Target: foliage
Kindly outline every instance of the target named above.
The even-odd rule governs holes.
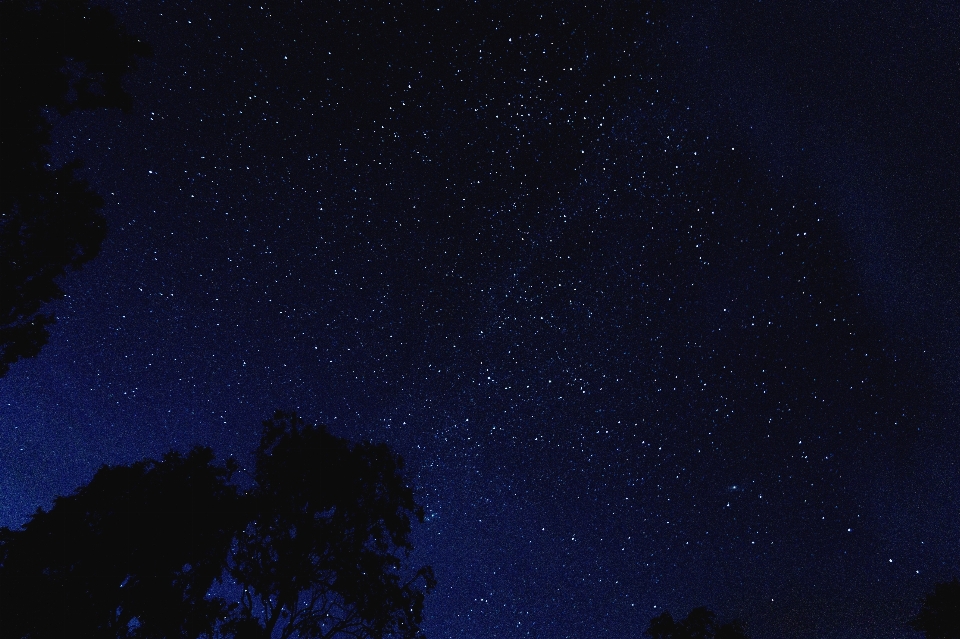
[[[0,639],[43,639],[66,636],[143,639],[214,637],[259,638],[419,638],[424,595],[435,584],[430,568],[406,571],[412,517],[423,518],[402,475],[402,460],[383,445],[352,444],[292,415],[279,414],[265,423],[251,486],[243,492],[231,481],[237,466],[215,464],[210,449],[198,448],[185,455],[170,453],[161,460],[100,469],[90,483],[70,496],[58,498],[50,512],[39,511],[20,531],[0,530]]]
[[[933,592],[927,596],[919,613],[911,620],[910,624],[913,629],[925,633],[926,639],[960,639],[960,581],[955,578],[953,581],[937,584]]]
[[[421,521],[423,516],[401,474],[402,461],[384,445],[351,444],[330,434],[324,427],[307,425],[295,415],[278,414],[267,423],[256,457],[255,487],[248,497],[248,526],[240,536],[229,574],[246,589],[228,627],[247,630],[236,635],[267,637],[419,637],[424,594],[434,584],[431,569],[423,568],[406,581],[401,577],[402,555],[410,550],[411,516]]]
[[[221,575],[236,525],[237,493],[226,481],[230,470],[213,465],[210,449],[195,449],[185,456],[172,452],[159,461],[144,461],[128,466],[102,467],[90,483],[70,496],[58,498],[50,512],[38,511],[21,531],[0,530],[0,599],[3,603],[0,634],[4,637],[29,637],[36,639],[63,637],[68,629],[78,637],[196,637],[212,629],[214,621],[223,614],[224,602],[205,597],[214,580]]]
[[[46,327],[54,321],[53,315],[40,313],[43,306],[63,294],[56,280],[69,268],[76,270],[96,255],[105,233],[105,221],[98,211],[104,202],[75,172],[79,165],[76,161],[54,168],[47,150],[54,115],[62,116],[76,110],[113,107],[130,108],[130,99],[120,84],[124,75],[134,68],[135,57],[149,55],[148,47],[123,31],[106,9],[75,0],[0,0],[0,27],[2,31],[0,81],[0,225],[0,378],[19,358],[35,356],[50,336]]]
[[[669,612],[665,612],[652,620],[646,632],[654,639],[748,639],[741,624],[738,620],[723,624],[719,624],[714,613],[703,606],[692,610],[684,620],[678,622],[673,619]]]

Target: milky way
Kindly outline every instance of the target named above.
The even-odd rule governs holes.
[[[741,616],[753,637],[909,637],[903,625],[931,585],[960,571],[955,416],[949,397],[956,366],[952,325],[916,310],[917,298],[940,291],[927,314],[940,319],[958,311],[951,223],[918,214],[923,201],[952,211],[954,191],[926,186],[908,207],[910,181],[886,157],[917,150],[890,133],[908,103],[863,95],[858,103],[825,106],[844,72],[857,79],[862,60],[901,60],[896,53],[814,57],[832,80],[816,83],[798,41],[762,39],[764,24],[793,25],[823,43],[825,30],[801,10],[774,18],[737,2],[737,17],[715,23],[716,8],[623,4],[586,9],[565,3],[506,7],[465,3],[410,6],[276,3],[232,6],[129,2],[113,6],[125,26],[156,51],[129,82],[133,113],[80,113],[58,124],[55,156],[84,158],[87,177],[105,198],[110,234],[98,259],[67,279],[51,342],[37,359],[17,363],[0,385],[0,523],[13,526],[88,479],[96,468],[203,443],[245,460],[262,420],[278,408],[293,409],[350,437],[387,441],[403,454],[428,518],[417,532],[417,555],[435,566],[440,586],[428,600],[426,631],[430,637],[639,637],[652,616],[708,604],[724,618]],[[908,251],[884,257],[892,245],[922,254],[928,277],[902,273]],[[777,65],[801,70],[808,83],[783,88]],[[883,111],[888,119],[866,134],[849,122]],[[901,206],[904,239],[881,224]],[[955,169],[956,155],[945,146],[930,152]],[[796,114],[810,104],[823,127]],[[879,45],[866,36],[839,50]],[[858,18],[845,14],[823,18],[840,26]],[[758,60],[780,42],[782,59]],[[849,153],[871,144],[862,163]],[[916,244],[939,230],[947,239]]]

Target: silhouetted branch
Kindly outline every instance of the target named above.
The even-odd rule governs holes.
[[[433,587],[432,571],[423,567],[404,579],[405,566],[394,551],[409,548],[410,515],[418,512],[410,489],[403,481],[399,459],[382,446],[351,444],[292,416],[281,415],[266,423],[252,489],[242,495],[229,481],[235,465],[217,466],[209,449],[198,449],[185,456],[173,452],[161,460],[101,469],[92,482],[70,497],[58,498],[50,512],[39,511],[21,531],[0,530],[0,598],[16,612],[2,618],[4,637],[40,639],[62,635],[66,627],[76,636],[112,635],[124,639],[175,636],[195,639],[204,636],[243,639],[272,639],[356,637],[365,639],[410,638],[418,635],[424,594]]]

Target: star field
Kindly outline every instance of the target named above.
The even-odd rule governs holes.
[[[804,64],[803,37],[830,40],[806,12],[736,6],[731,17],[711,5],[531,3],[519,8],[469,3],[273,3],[250,5],[112,2],[121,22],[156,52],[128,82],[134,112],[76,113],[57,125],[56,158],[83,157],[86,177],[104,197],[110,232],[98,258],[66,279],[51,341],[38,358],[17,363],[0,383],[0,524],[14,526],[89,478],[98,467],[204,443],[246,462],[262,420],[278,408],[295,410],[351,438],[385,440],[404,455],[427,516],[416,534],[417,556],[435,567],[440,586],[428,599],[425,628],[430,637],[640,637],[652,616],[708,604],[723,617],[740,616],[752,637],[912,637],[903,624],[932,583],[957,575],[960,522],[956,424],[957,322],[955,154],[945,142],[953,106],[928,106],[959,85],[954,67],[939,88],[925,88],[956,54],[909,53],[922,36],[900,36],[901,55],[867,36],[817,50],[826,81]],[[859,71],[870,60],[917,63],[904,98],[878,98],[871,86],[899,87],[897,73]],[[933,27],[926,13],[899,17],[940,38],[958,18],[943,7]],[[917,94],[930,119],[893,132]],[[905,175],[903,165],[922,151],[937,174]],[[861,81],[849,102],[831,100],[848,75]],[[778,48],[763,34],[789,32],[792,24],[801,33]],[[844,12],[824,19],[843,27],[860,19]],[[881,12],[863,19],[862,29],[894,19]]]

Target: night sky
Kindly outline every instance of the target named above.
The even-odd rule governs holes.
[[[13,527],[91,478],[97,468],[203,444],[247,462],[263,420],[280,407],[327,424],[339,435],[387,442],[403,455],[427,520],[416,532],[416,560],[434,565],[440,585],[427,601],[425,632],[433,639],[488,637],[607,639],[641,636],[652,616],[708,604],[724,619],[741,616],[753,638],[914,638],[904,625],[934,583],[960,575],[960,145],[960,7],[951,1],[688,1],[668,4],[437,2],[112,2],[120,21],[155,51],[126,82],[134,110],[75,113],[55,128],[54,156],[85,160],[84,175],[104,197],[109,234],[97,259],[65,279],[50,342],[37,358],[16,363],[0,382],[0,524]]]

